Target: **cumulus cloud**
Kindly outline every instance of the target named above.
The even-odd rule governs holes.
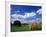
[[[37,11],[38,14],[42,14],[42,9],[40,9],[38,10]]]
[[[36,15],[36,13],[32,12],[30,13],[25,13],[25,15],[16,14],[12,14],[11,17],[16,18],[26,18],[31,17]]]
[[[23,23],[29,23],[35,21],[42,20],[40,18],[36,18],[36,20],[25,20],[25,19],[35,16],[36,14],[37,13],[40,14],[42,14],[42,9],[38,9],[40,10],[36,10],[38,11],[35,13],[34,12],[29,12],[27,13],[26,11],[24,15],[18,14],[16,13],[11,15],[12,19],[11,17],[11,20],[13,24],[15,20],[18,20],[22,22]],[[21,11],[17,11],[15,12],[19,12]]]
[[[36,15],[36,13],[32,12],[30,13],[25,13],[25,15],[23,16],[28,17],[32,17]]]
[[[22,22],[27,22],[27,20],[24,19],[31,17],[32,17],[36,15],[36,13],[32,12],[30,13],[25,13],[25,15],[16,14],[12,14],[11,16],[12,18],[11,19],[12,23],[16,20],[18,20]],[[30,21],[28,21],[28,22],[29,22]]]

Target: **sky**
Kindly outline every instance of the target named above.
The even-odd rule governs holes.
[[[12,5],[10,6],[11,12],[11,23],[15,23],[13,22],[17,20],[21,21],[21,23],[29,23],[33,21],[41,21],[42,19],[42,10],[41,6],[34,6],[30,5],[32,6],[26,5]]]

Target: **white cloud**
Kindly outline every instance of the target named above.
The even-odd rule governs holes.
[[[26,22],[28,21],[24,19],[31,17],[32,17],[36,15],[36,13],[32,12],[30,13],[25,13],[25,15],[16,14],[12,14],[11,16],[12,18],[11,19],[12,23],[16,20],[18,20],[22,22]]]
[[[32,17],[36,15],[37,14],[33,12],[27,13],[25,11],[25,15],[16,14],[17,12],[21,12],[19,10],[14,12],[16,12],[16,13],[11,15],[12,19],[11,17],[11,20],[13,24],[15,20],[18,20],[22,22],[23,23],[29,23],[37,20],[41,20],[38,18],[35,20],[30,21],[32,20],[30,20],[26,21],[28,20],[24,20],[30,17]],[[42,14],[42,9],[40,9],[38,10],[37,11],[38,14]]]
[[[42,9],[38,9],[40,10],[37,10],[37,13],[42,14]]]
[[[23,18],[23,15],[17,14],[13,14],[10,16],[16,19],[19,18]]]
[[[25,13],[26,18],[27,17],[31,17],[36,15],[36,13],[32,12],[30,13]]]
[[[15,20],[19,20],[19,21],[23,20],[23,15],[16,14],[12,14],[11,17],[12,17],[11,20],[13,24]]]

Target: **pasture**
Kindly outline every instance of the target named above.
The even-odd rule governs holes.
[[[42,30],[42,25],[40,24],[33,23],[26,25],[16,26],[12,25],[11,28],[11,32],[16,32],[27,31],[37,31]]]

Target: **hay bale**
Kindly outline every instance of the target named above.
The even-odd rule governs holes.
[[[40,30],[41,28],[41,27],[38,23],[34,22],[31,24],[31,30]]]

